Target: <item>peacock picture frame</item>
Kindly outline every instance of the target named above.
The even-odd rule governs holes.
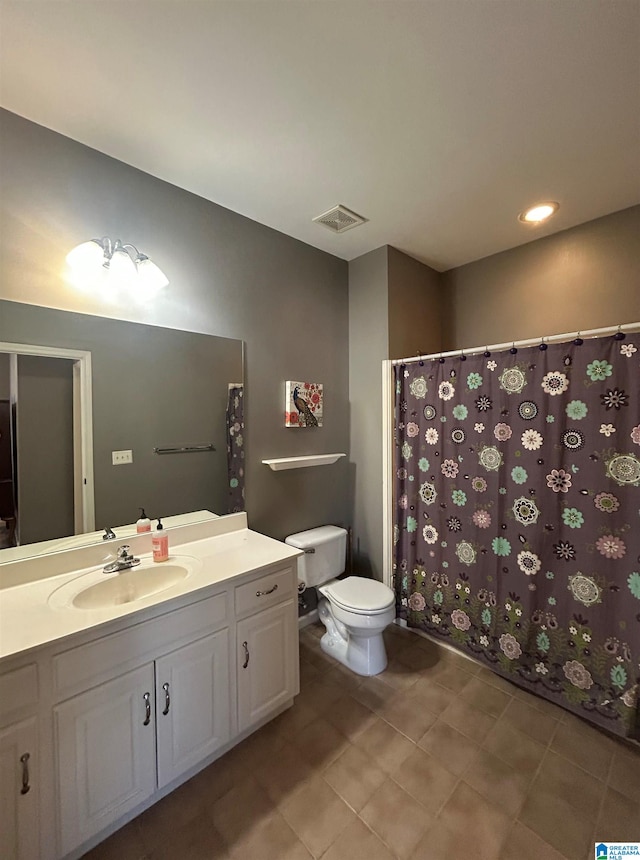
[[[319,383],[292,381],[285,381],[285,427],[303,428],[308,427],[321,427],[323,423],[323,385]]]

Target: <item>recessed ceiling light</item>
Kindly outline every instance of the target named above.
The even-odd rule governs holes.
[[[540,223],[546,220],[550,217],[558,210],[559,206],[558,202],[545,202],[536,205],[520,213],[518,219],[523,223],[535,225]]]

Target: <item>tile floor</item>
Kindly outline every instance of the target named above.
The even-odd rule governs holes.
[[[459,655],[442,649],[413,633],[393,626],[385,633],[390,664],[384,674],[367,680],[349,673],[320,651],[321,626],[313,626],[300,633],[301,693],[291,708],[86,855],[91,860],[215,860],[458,860],[593,860],[595,841],[640,841],[640,751],[599,731],[564,710],[532,696]]]

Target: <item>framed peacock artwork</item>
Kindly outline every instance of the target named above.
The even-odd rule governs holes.
[[[290,381],[285,382],[285,427],[321,427],[323,422],[323,384],[317,383]]]

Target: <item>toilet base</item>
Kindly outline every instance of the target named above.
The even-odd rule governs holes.
[[[381,634],[361,639],[351,636],[348,641],[341,638],[337,639],[327,632],[322,637],[320,643],[323,651],[340,662],[355,673],[364,676],[371,676],[379,674],[385,670],[388,662],[383,640]]]
[[[327,654],[340,662],[355,673],[364,676],[372,676],[383,672],[388,662],[381,630],[375,632],[363,631],[363,635],[347,630],[344,624],[334,618],[329,608],[328,601],[322,600],[319,605],[319,613],[320,619],[327,629],[320,642],[322,650]]]

